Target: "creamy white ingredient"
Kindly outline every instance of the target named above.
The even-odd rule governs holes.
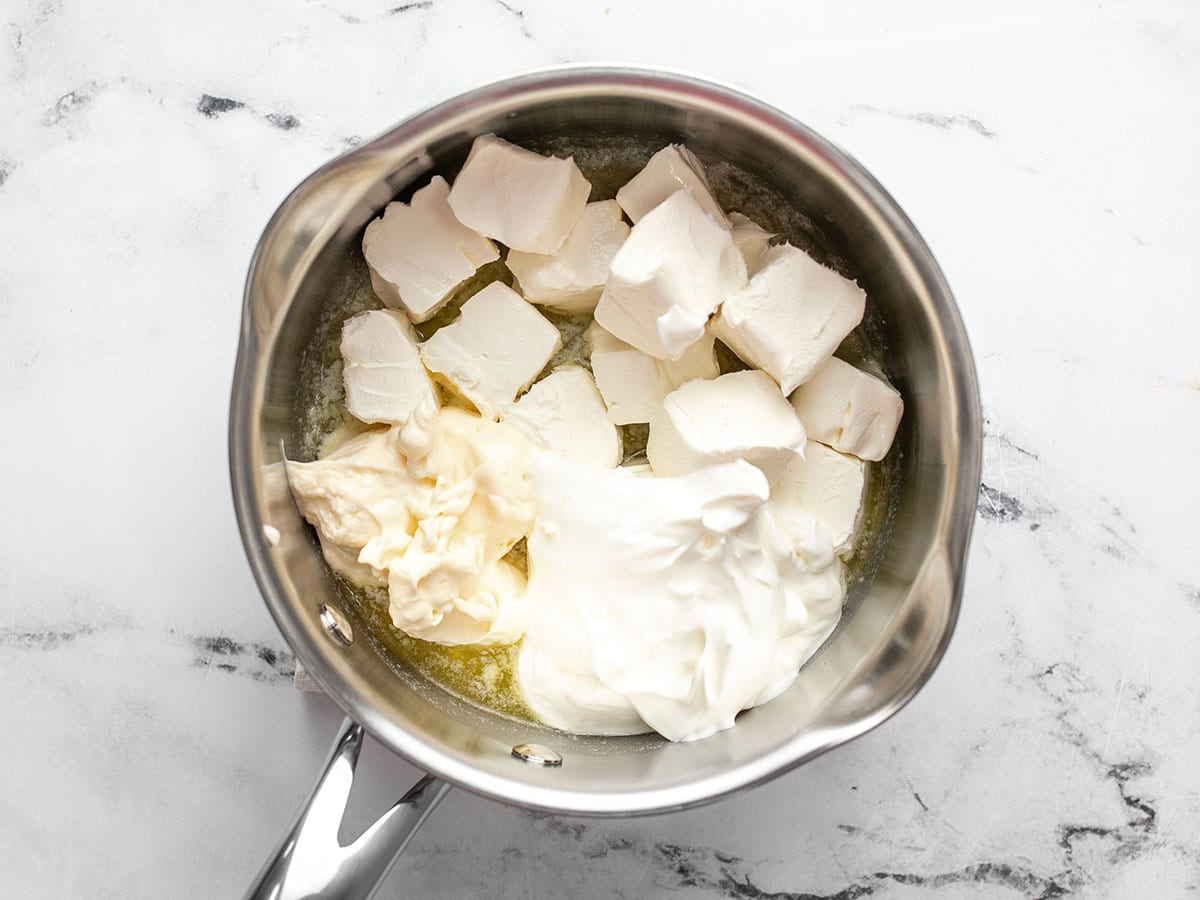
[[[655,153],[641,171],[617,192],[616,201],[635,224],[656,206],[681,189],[688,191],[703,211],[719,223],[728,225],[725,215],[713,197],[702,165],[692,152],[682,145],[672,144]]]
[[[557,252],[549,255],[510,250],[505,263],[517,278],[524,297],[531,302],[571,313],[589,312],[593,310],[607,279],[611,261],[630,233],[630,228],[623,220],[621,210],[614,200],[587,204],[564,244]]]
[[[666,395],[691,380],[716,378],[719,373],[713,336],[706,334],[686,349],[678,361],[657,359],[627,344],[593,322],[587,331],[590,347],[590,360],[596,383],[607,406],[609,417],[618,425],[641,423],[649,423],[653,415],[662,408]]]
[[[363,254],[369,267],[373,290],[387,307],[404,309],[414,322],[424,322],[444,306],[453,290],[484,264],[499,259],[498,249],[491,241],[461,223],[454,215],[447,202],[450,189],[443,177],[435,176],[427,186],[415,192],[410,204],[395,202],[388,204],[382,217],[369,223],[363,237]]]
[[[547,723],[576,733],[625,734],[655,730],[671,740],[694,740],[731,726],[738,711],[774,698],[793,682],[801,666],[837,625],[844,595],[842,572],[827,535],[812,517],[792,510],[778,517],[768,502],[768,482],[758,469],[742,461],[707,467],[680,478],[646,478],[622,469],[600,470],[539,453],[530,466],[537,525],[528,540],[531,577],[526,596],[527,629],[518,662],[520,682],[532,709]]]
[[[612,334],[653,357],[676,360],[704,334],[706,322],[722,301],[742,288],[747,280],[745,263],[732,240],[729,230],[702,210],[690,192],[680,190],[655,207],[640,220],[612,261],[609,280],[595,310],[595,320]]]
[[[533,515],[526,472],[532,447],[518,430],[455,408],[438,410],[432,403],[422,405],[403,428],[377,429],[355,436],[326,457],[310,463],[287,462],[289,483],[303,515],[316,528],[326,560],[331,567],[357,584],[388,586],[390,615],[395,626],[411,636],[446,644],[509,643],[519,638],[523,630],[521,603],[525,578],[502,558],[531,527]]]
[[[632,463],[621,467],[623,471],[641,477],[655,477],[652,469],[648,463]]]
[[[804,252],[787,244],[768,250],[765,265],[744,288],[726,299],[711,326],[712,332],[746,362],[770,374],[781,386],[784,394],[789,394],[799,385],[806,381],[820,364],[833,355],[839,344],[861,321],[865,308],[866,293],[850,280],[816,262]]]
[[[517,394],[530,385],[561,346],[561,332],[530,304],[503,283],[493,282],[463,304],[459,318],[440,329],[421,346],[421,357],[429,371],[443,376],[487,418],[498,418],[500,411],[514,400]]]
[[[890,449],[903,412],[903,401],[900,394],[886,382],[835,357],[831,357],[814,372],[811,378],[799,387],[790,398],[793,407],[808,430],[809,437],[830,445],[836,449],[872,461],[882,460]]]
[[[389,310],[371,310],[359,314],[344,322],[340,346],[343,363],[343,379],[347,408],[354,417],[365,423],[403,424],[420,404],[435,401],[434,388],[420,359],[416,335],[408,318],[401,312]]]
[[[564,159],[544,156],[514,145],[493,135],[485,135],[475,139],[468,157],[449,194],[448,201],[459,221],[485,235],[494,238],[514,250],[551,255],[560,249],[583,211],[591,188],[572,158]]]
[[[668,395],[663,406],[651,419],[647,453],[648,460],[657,476],[676,476],[713,463],[745,460],[761,469],[770,482],[774,482],[788,463],[803,452],[806,436],[802,424],[772,379],[764,373],[752,370],[730,373],[709,381],[691,381]]]
[[[558,369],[538,382],[514,404],[501,413],[501,421],[509,424],[521,431],[536,445],[550,450],[572,461],[611,468],[619,464],[623,456],[621,436],[608,415],[604,403],[590,374],[579,366],[567,366]]]
[[[829,535],[836,553],[843,554],[851,550],[860,521],[866,485],[865,465],[860,459],[842,454],[814,440],[809,440],[805,446],[803,457],[796,456],[789,461],[771,490],[772,501],[780,507],[801,510],[813,515]]]
[[[735,211],[728,214],[733,240],[741,253],[746,264],[748,276],[752,277],[759,272],[765,263],[771,239],[775,236],[741,213]]]

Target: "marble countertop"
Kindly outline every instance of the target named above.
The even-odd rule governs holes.
[[[923,898],[1182,897],[1200,894],[1200,481],[1193,475],[1200,450],[1200,9],[1193,2],[840,4],[750,3],[733,8],[686,3],[453,0],[152,4],[8,0],[0,27],[0,376],[6,431],[0,450],[0,897],[235,897],[246,887],[309,787],[341,716],[327,699],[292,688],[292,659],[259,599],[238,540],[226,478],[226,410],[244,276],[256,237],[284,193],[318,164],[416,110],[485,80],[544,64],[616,59],[686,68],[745,87],[795,115],[858,157],[900,201],[934,249],[957,295],[977,355],[986,421],[984,480],[962,615],[946,660],[914,703],[874,732],[763,787],[697,811],[632,820],[594,821],[537,816],[454,791],[415,839],[380,894],[387,897]],[[360,823],[416,777],[413,769],[375,744],[365,753]]]

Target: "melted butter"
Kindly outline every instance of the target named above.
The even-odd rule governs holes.
[[[432,681],[459,698],[517,719],[537,722],[536,718],[527,706],[516,676],[516,660],[519,644],[484,646],[448,646],[429,642],[408,636],[394,626],[387,609],[386,590],[361,588],[339,578],[341,585],[359,619],[366,625],[372,639],[379,645],[402,667]]]

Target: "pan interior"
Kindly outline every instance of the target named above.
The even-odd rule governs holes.
[[[286,201],[263,237],[251,273],[232,419],[235,492],[248,553],[271,611],[298,655],[339,704],[388,745],[422,767],[481,793],[543,809],[622,814],[690,805],[768,777],[865,730],[895,711],[923,683],[945,646],[955,616],[978,471],[978,411],[970,360],[948,292],[926,250],[879,189],[849,160],[797,125],[739,95],[676,77],[600,69],[501,84],[423,114],[317,172]],[[405,199],[437,173],[451,180],[462,165],[474,136],[490,132],[536,151],[574,156],[594,185],[593,200],[609,196],[662,145],[683,142],[704,161],[722,207],[737,209],[861,284],[869,296],[866,319],[838,353],[887,377],[903,395],[907,407],[888,460],[871,467],[867,527],[858,545],[843,622],[784,695],[739,717],[737,726],[703,741],[670,745],[655,736],[608,738],[567,735],[521,719],[520,710],[481,707],[461,685],[441,685],[400,649],[365,598],[331,575],[288,492],[282,458],[312,459],[321,441],[343,423],[336,346],[341,323],[352,311],[373,304],[359,249],[363,227],[392,199]],[[327,639],[318,612],[326,601],[344,607],[357,637],[348,648]],[[563,766],[547,770],[512,759],[511,748],[520,742],[544,743],[564,755]],[[280,532],[269,546],[260,536],[263,523]]]

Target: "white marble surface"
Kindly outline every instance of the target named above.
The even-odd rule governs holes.
[[[291,688],[291,659],[258,598],[237,538],[227,483],[224,425],[243,278],[256,236],[283,194],[321,161],[423,106],[492,77],[548,63],[620,59],[687,68],[744,86],[801,118],[861,159],[898,198],[931,244],[956,291],[978,357],[987,425],[985,473],[963,615],[946,660],[916,701],[877,731],[762,788],[697,811],[637,820],[595,822],[534,816],[455,792],[414,841],[381,896],[645,898],[1189,897],[1200,893],[1200,483],[1195,474],[1200,448],[1200,8],[1193,3],[822,4],[451,0],[163,4],[6,0],[0,36],[0,372],[5,428],[0,454],[0,897],[238,896],[304,795],[339,717],[329,701]],[[377,746],[367,756],[360,822],[416,774]]]

